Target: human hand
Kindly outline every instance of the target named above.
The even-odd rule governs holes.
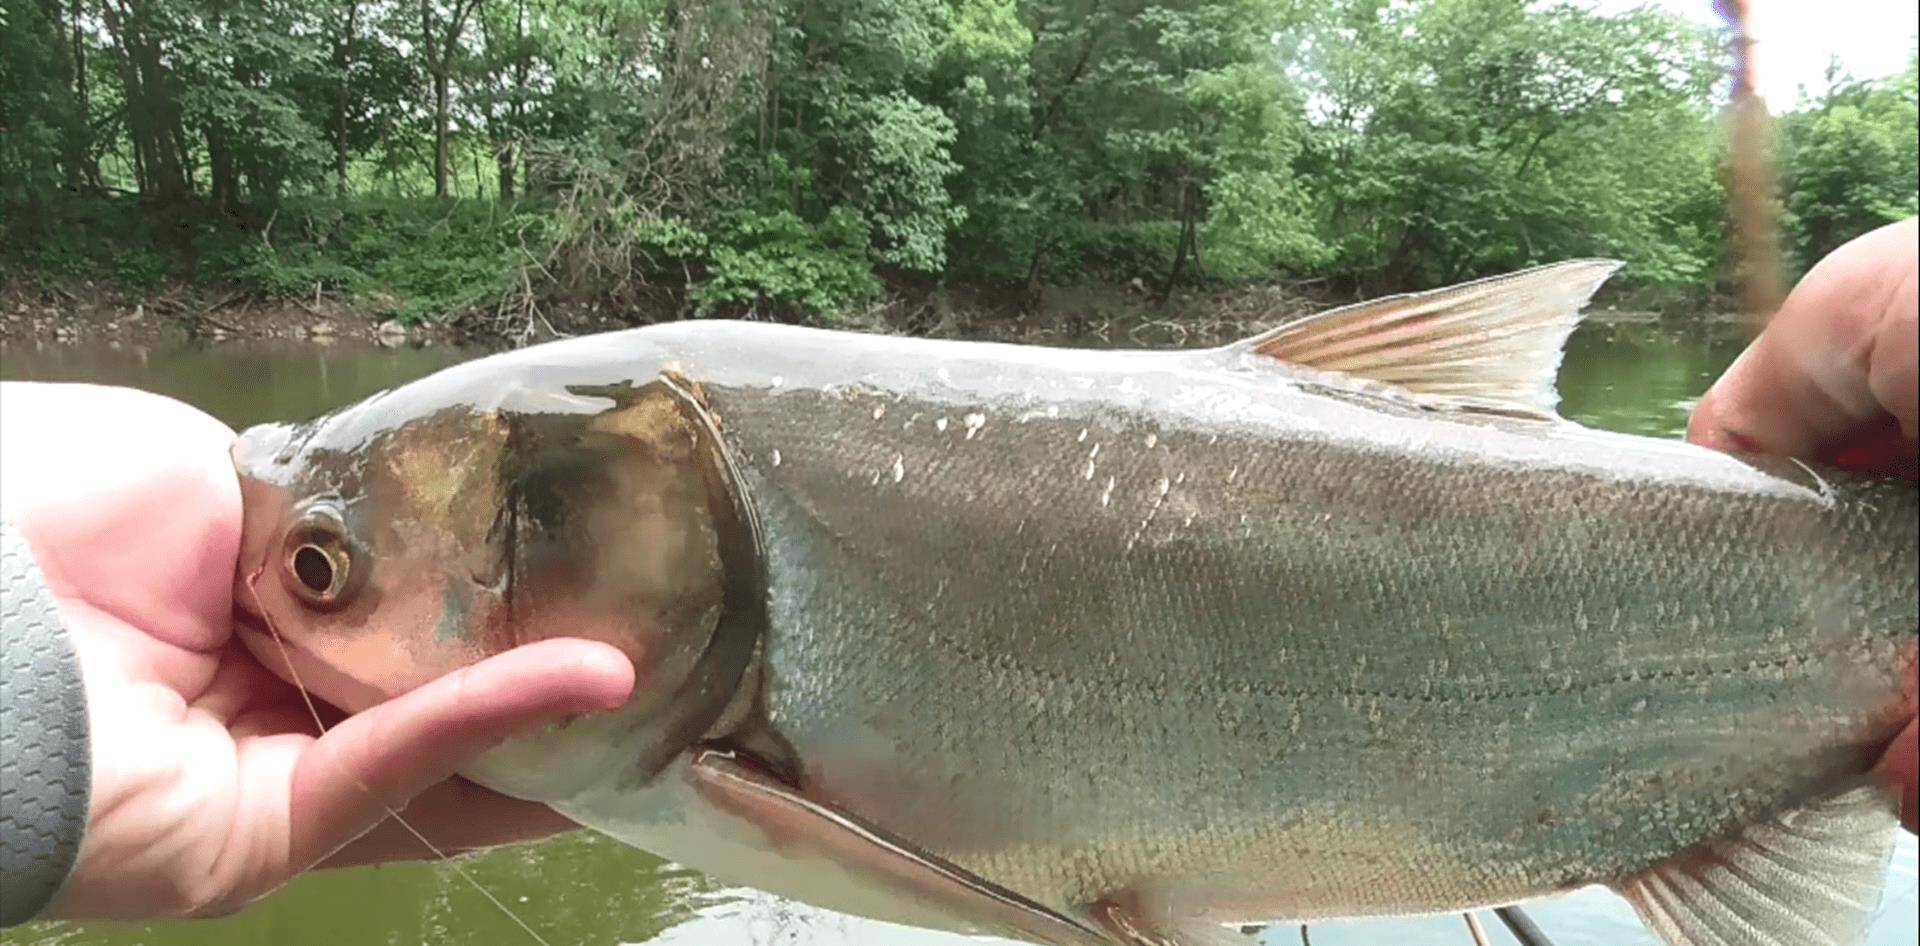
[[[1687,431],[1690,439],[1713,448],[1821,459],[1833,465],[1917,479],[1916,436],[1920,434],[1920,340],[1916,334],[1920,269],[1920,224],[1911,219],[1872,231],[1832,252],[1804,277],[1763,332],[1698,404]],[[1916,726],[1912,721],[1887,749],[1879,766],[1879,773],[1902,792],[1902,823],[1916,831]]]
[[[575,826],[546,807],[500,796],[452,774],[510,736],[565,716],[620,705],[634,684],[631,662],[610,646],[580,640],[551,640],[508,651],[339,722],[322,734],[300,693],[264,668],[234,636],[232,589],[242,519],[240,493],[228,456],[233,432],[185,404],[133,390],[77,385],[0,385],[0,504],[29,540],[75,646],[87,696],[92,762],[91,816],[75,869],[46,916],[131,919],[228,913],[280,887],[308,867],[430,856],[389,814],[396,810],[447,853],[556,833]]]

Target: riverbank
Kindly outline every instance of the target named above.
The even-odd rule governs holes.
[[[176,285],[150,291],[133,291],[110,284],[79,282],[63,284],[19,280],[0,283],[0,343],[26,343],[115,341],[130,344],[169,344],[186,340],[215,342],[236,339],[279,339],[315,341],[349,340],[393,345],[455,341],[463,336],[450,325],[430,323],[410,325],[379,316],[362,303],[321,293],[309,298],[269,298],[239,290],[217,291]]]
[[[691,312],[667,298],[636,306],[591,300],[553,303],[517,311],[475,307],[444,319],[407,323],[381,316],[376,305],[325,293],[306,298],[267,298],[239,291],[216,292],[182,285],[144,293],[96,283],[50,284],[20,280],[0,285],[0,343],[114,341],[141,344],[186,340],[303,339],[321,342],[354,340],[386,345],[452,343],[507,346],[688,318]],[[1035,302],[1021,294],[983,290],[908,290],[821,322],[834,327],[904,334],[993,338],[1037,342],[1069,337],[1095,339],[1111,345],[1174,343],[1246,333],[1338,303],[1319,295],[1266,286],[1211,293],[1180,293],[1163,305],[1149,299],[1139,287],[1048,287]]]
[[[11,280],[0,284],[0,343],[116,342],[142,345],[239,340],[304,340],[319,344],[350,340],[387,346],[453,344],[507,347],[691,317],[691,309],[668,295],[635,306],[588,300],[546,304],[516,311],[477,307],[440,319],[406,323],[382,315],[378,303],[321,292],[309,297],[265,297],[239,290],[221,291],[183,285],[136,291],[105,283]],[[987,288],[902,288],[879,302],[823,320],[828,326],[866,331],[957,338],[982,338],[1038,344],[1072,341],[1122,347],[1205,344],[1240,337],[1354,300],[1308,286],[1258,286],[1179,292],[1162,304],[1136,284],[1123,286],[1046,287],[1037,295]],[[1656,322],[1670,317],[1603,299],[1588,312],[1592,322]],[[1704,320],[1723,322],[1730,316],[1714,314]]]

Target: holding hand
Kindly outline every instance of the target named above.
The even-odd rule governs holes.
[[[555,833],[573,826],[548,808],[494,794],[452,776],[481,753],[514,735],[572,714],[618,706],[634,684],[632,664],[615,649],[587,641],[551,640],[507,652],[343,721],[321,736],[301,694],[265,669],[233,635],[234,568],[241,527],[240,492],[227,454],[234,434],[214,419],[173,400],[124,389],[71,385],[7,384],[0,392],[0,425],[7,437],[0,459],[0,509],[27,539],[70,636],[85,686],[92,767],[89,819],[76,864],[46,916],[124,919],[231,913],[314,866],[430,856],[388,814],[398,810],[447,853]]]
[[[1920,436],[1920,340],[1915,326],[1920,307],[1920,224],[1912,219],[1874,231],[1841,247],[1809,271],[1768,326],[1695,408],[1688,438],[1714,448],[1820,459],[1838,466],[1916,478],[1916,436]],[[1916,829],[1916,727],[1911,722],[1886,751],[1879,772],[1902,792],[1902,821],[1911,830]]]

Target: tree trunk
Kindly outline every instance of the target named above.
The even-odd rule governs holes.
[[[185,197],[193,195],[198,189],[195,173],[195,162],[193,161],[189,138],[179,109],[171,108],[171,117],[168,139],[175,151],[175,159],[180,170],[184,186],[181,196]]]
[[[1043,285],[1042,276],[1045,265],[1046,249],[1043,243],[1036,245],[1030,263],[1025,286],[1026,301],[1030,307],[1037,308],[1042,298]]]
[[[435,145],[434,174],[436,198],[447,198],[450,157],[450,131],[448,120],[451,61],[468,17],[478,5],[479,0],[457,0],[442,33],[435,31],[431,4],[426,0],[420,0],[422,51],[432,79],[433,91],[433,114]]]
[[[1207,268],[1198,237],[1198,217],[1207,211],[1203,200],[1204,195],[1196,183],[1193,187],[1194,218],[1189,231],[1189,249],[1192,270],[1196,279],[1204,281],[1208,278]]]
[[[110,1],[102,5],[102,15],[110,40],[118,44],[122,52],[120,67],[126,121],[135,174],[136,188],[142,194],[149,194],[153,186],[148,160],[142,95],[131,39],[128,35],[128,27]]]
[[[1382,285],[1377,289],[1394,292],[1406,291],[1412,288],[1412,276],[1422,257],[1431,245],[1431,235],[1422,219],[1417,214],[1409,223],[1387,264],[1382,271]]]
[[[1188,259],[1196,242],[1195,207],[1197,203],[1190,175],[1190,168],[1183,163],[1181,172],[1180,205],[1181,228],[1172,265],[1160,292],[1158,302],[1164,304],[1169,301],[1174,290],[1184,275]]]
[[[511,140],[499,144],[496,148],[495,155],[498,177],[498,199],[503,202],[511,202],[515,196],[515,168],[516,146]]]
[[[101,175],[91,147],[90,118],[90,96],[88,84],[86,49],[79,0],[70,3],[72,21],[70,62],[73,109],[64,132],[65,176],[69,190],[77,191],[85,189],[100,190],[102,186]]]
[[[226,145],[226,129],[222,123],[216,122],[209,125],[206,131],[206,139],[210,168],[210,196],[215,209],[222,211],[230,210],[236,204],[237,188],[236,174],[232,157]]]
[[[480,182],[483,178],[480,156],[475,152],[471,154],[473,169],[471,191],[475,197],[481,196],[481,186]]]
[[[124,118],[133,149],[139,189],[143,195],[163,200],[177,200],[185,195],[186,189],[176,150],[169,141],[168,103],[165,96],[161,63],[146,33],[143,14],[137,6],[116,7],[112,1],[102,4],[102,14],[110,36],[119,44],[123,53]]]
[[[138,129],[137,133],[143,140],[149,180],[155,197],[168,202],[183,200],[190,190],[180,158],[180,151],[174,140],[163,76],[157,53],[143,46],[137,46],[138,96],[129,95],[129,127]]]
[[[357,0],[349,0],[343,29],[334,49],[333,63],[338,77],[335,114],[335,188],[337,196],[344,197],[348,189],[348,167],[349,161],[348,138],[349,71],[351,64],[351,46],[354,36],[358,4]]]
[[[434,100],[433,113],[435,145],[434,184],[436,198],[446,198],[448,194],[450,151],[448,120],[448,78],[445,69],[435,69],[432,79]]]

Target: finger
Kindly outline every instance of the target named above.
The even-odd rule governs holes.
[[[255,659],[242,643],[235,640],[220,652],[214,674],[199,691],[184,693],[192,707],[228,724],[232,730],[236,720],[244,714],[262,710],[299,709],[302,716],[311,716],[299,698],[299,692]],[[315,736],[319,735],[319,728],[309,719],[301,727]]]
[[[1888,748],[1876,771],[1882,779],[1900,792],[1901,806],[1900,816],[1903,825],[1910,831],[1920,831],[1920,803],[1916,797],[1920,792],[1920,771],[1916,768],[1920,760],[1920,732],[1916,728],[1916,722],[1910,721],[1904,731]]]
[[[1894,417],[1886,417],[1880,425],[1866,428],[1834,450],[1817,457],[1833,466],[1883,476],[1920,480],[1920,443],[1902,431]]]
[[[1910,439],[1916,430],[1914,329],[1916,248],[1920,248],[1920,231],[1911,220],[1880,229],[1841,247],[1807,274],[1766,329],[1700,402],[1689,426],[1689,438],[1715,448],[1827,458],[1880,428],[1890,416]]]
[[[529,841],[577,829],[581,826],[545,805],[511,798],[457,777],[437,784],[415,797],[397,818],[389,817],[320,863],[319,868],[336,868],[401,861],[424,860],[508,844]]]
[[[595,642],[559,638],[528,645],[494,656],[353,716],[315,742],[297,763],[291,784],[291,866],[298,870],[321,860],[407,804],[415,796],[514,735],[573,714],[609,709],[622,704],[633,686],[634,672],[631,662],[615,648]]]

